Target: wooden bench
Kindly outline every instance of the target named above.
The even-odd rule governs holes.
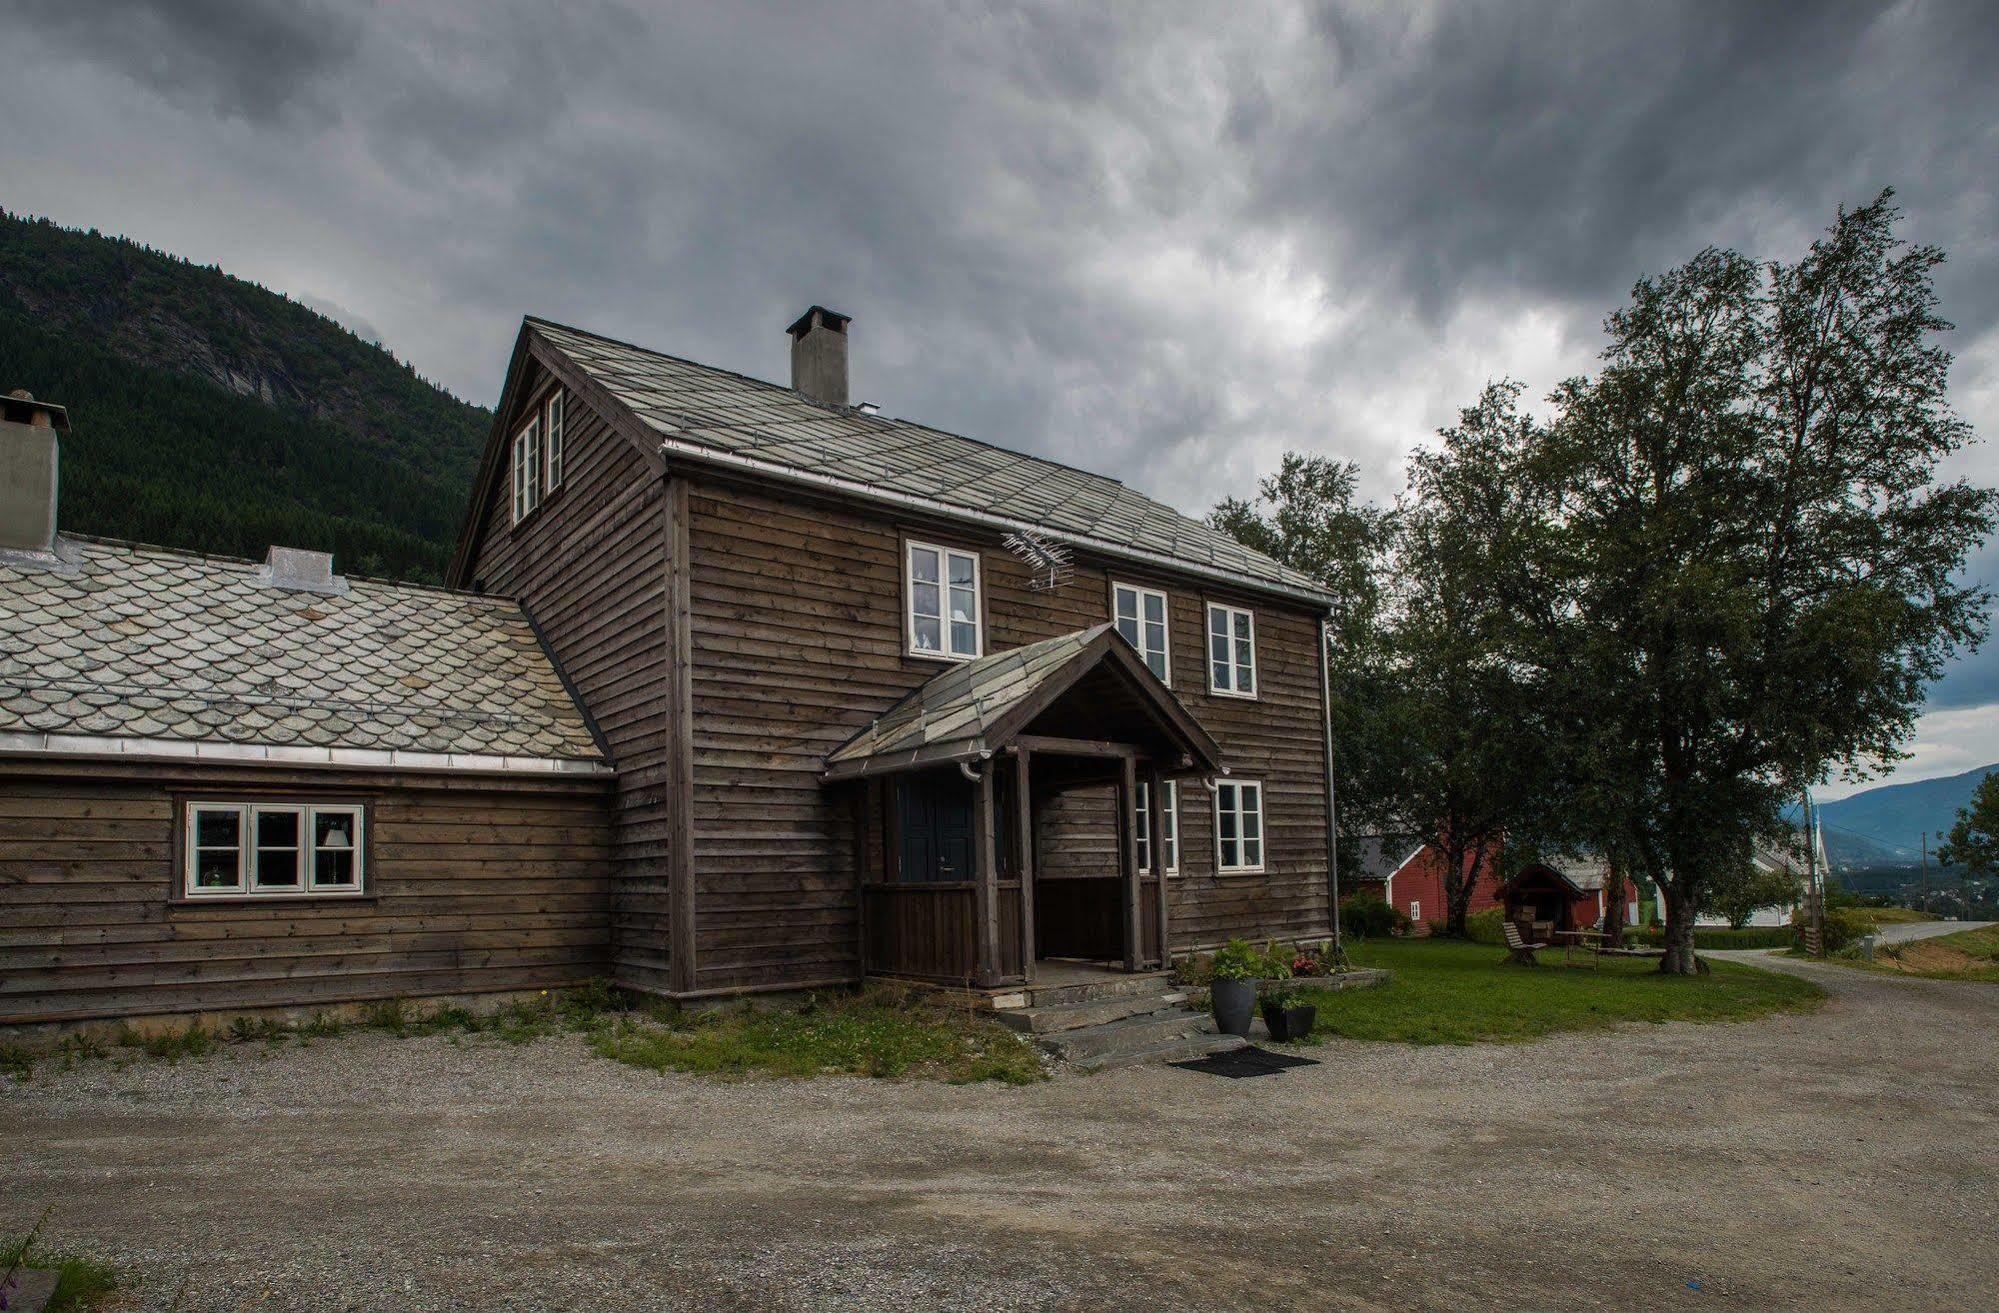
[[[1523,938],[1517,925],[1510,921],[1503,921],[1502,926],[1506,944],[1509,950],[1506,961],[1511,964],[1530,966],[1538,965],[1537,952],[1551,946],[1546,943],[1530,942]]]

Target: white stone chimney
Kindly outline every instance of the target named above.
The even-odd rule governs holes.
[[[17,389],[0,399],[0,548],[45,553],[53,551],[57,526],[59,458],[59,433],[68,431],[69,424],[64,407],[36,401],[27,389]]]

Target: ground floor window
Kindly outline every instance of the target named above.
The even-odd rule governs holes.
[[[364,888],[364,808],[358,804],[319,804],[303,802],[193,801],[185,809],[182,877],[184,894],[191,898],[226,896],[293,897],[308,895],[359,895]]]
[[[1177,876],[1180,867],[1178,849],[1177,822],[1177,781],[1168,781],[1164,784],[1161,807],[1162,815],[1163,855],[1166,873]],[[1137,788],[1136,805],[1136,826],[1138,865],[1142,873],[1153,874],[1150,834],[1150,782],[1140,781]]]
[[[1261,872],[1264,867],[1263,797],[1260,783],[1253,781],[1229,781],[1216,787],[1216,816],[1217,868],[1223,872],[1248,873]]]

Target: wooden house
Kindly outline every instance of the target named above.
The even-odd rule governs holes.
[[[879,975],[992,988],[1031,980],[1047,958],[1137,971],[1235,936],[1303,940],[1331,931],[1322,586],[1117,481],[848,404],[846,318],[816,306],[792,325],[793,386],[767,383],[533,318],[521,328],[446,590],[344,580],[342,593],[272,585],[285,563],[219,562],[58,536],[0,551],[0,897],[42,929],[0,943],[0,1022],[518,988],[600,976],[680,999],[827,986]],[[254,889],[264,813],[312,818],[335,803],[352,807],[371,854],[355,889]],[[196,895],[209,850],[208,800],[238,809],[237,886]],[[167,557],[156,593],[109,610],[85,593]],[[123,622],[119,661],[75,639]],[[73,628],[52,641],[31,619],[53,605]],[[397,718],[420,706],[438,723],[417,735]],[[162,608],[187,618],[179,633],[151,620]]]

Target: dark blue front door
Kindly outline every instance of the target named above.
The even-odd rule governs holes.
[[[972,831],[973,786],[955,769],[901,777],[898,783],[900,842],[898,879],[906,883],[970,881],[974,878]]]

